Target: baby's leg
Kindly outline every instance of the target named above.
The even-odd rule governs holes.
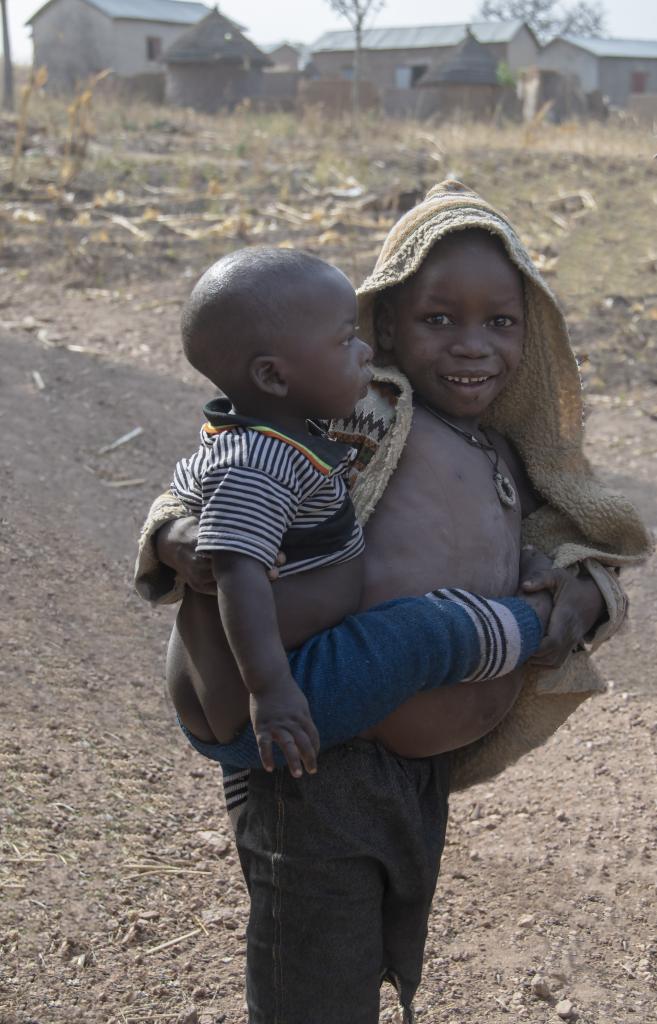
[[[216,598],[186,589],[169,644],[166,675],[169,692],[181,722],[199,739],[205,742],[230,742],[249,719],[248,697],[222,629]],[[357,608],[362,584],[362,563],[359,558],[318,570],[285,577],[272,585],[281,636],[286,650],[297,648],[309,638],[340,622]]]
[[[339,744],[377,725],[416,692],[470,679],[504,675],[526,660],[538,647],[543,633],[537,616],[523,600],[512,598],[490,602],[456,591],[457,599],[402,598],[347,618],[340,625],[312,638],[289,656],[292,673],[308,699],[315,724],[319,730],[322,750]],[[198,747],[199,751],[236,769],[260,765],[253,729],[248,726],[233,743]]]

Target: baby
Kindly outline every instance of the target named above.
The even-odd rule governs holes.
[[[182,319],[183,347],[189,362],[228,397],[208,403],[199,451],[177,464],[171,489],[200,520],[197,551],[210,556],[222,626],[240,676],[250,696],[250,712],[263,766],[273,770],[272,743],[281,747],[293,775],[315,771],[319,740],[305,698],[292,677],[281,636],[268,572],[282,549],[287,557],[280,576],[331,566],[339,567],[341,586],[325,589],[322,616],[314,623],[321,631],[358,608],[361,593],[363,537],[348,491],[347,476],[355,451],[327,437],[312,421],[346,417],[366,393],[371,377],[372,348],[356,336],[357,301],[353,287],[340,271],[315,257],[292,250],[241,250],[218,261],[200,279],[186,304]]]

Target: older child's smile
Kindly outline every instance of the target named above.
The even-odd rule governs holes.
[[[489,381],[494,375],[490,375],[478,377],[456,376],[445,375],[443,379],[451,383],[469,386],[480,385]]]

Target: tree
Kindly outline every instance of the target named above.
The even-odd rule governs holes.
[[[557,0],[483,0],[480,10],[480,16],[487,19],[506,21],[516,19],[520,19],[529,25],[542,43],[557,35],[570,34],[597,37],[604,35],[605,12],[600,0],[578,0],[566,7],[559,6]]]
[[[0,0],[0,4],[2,17],[3,51],[4,82],[3,89],[3,107],[7,110],[13,110],[14,104],[13,75],[13,68],[11,52],[7,4],[7,0]]]
[[[338,14],[346,19],[354,32],[354,54],[352,88],[352,99],[354,115],[356,117],[359,111],[362,38],[363,31],[366,19],[381,10],[386,0],[327,0],[331,8]]]

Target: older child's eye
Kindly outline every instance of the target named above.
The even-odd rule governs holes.
[[[511,317],[502,315],[491,318],[490,322],[494,328],[500,328],[512,326],[516,321]]]
[[[441,313],[431,315],[426,318],[426,322],[432,325],[439,326],[446,326],[454,323],[449,314]]]

